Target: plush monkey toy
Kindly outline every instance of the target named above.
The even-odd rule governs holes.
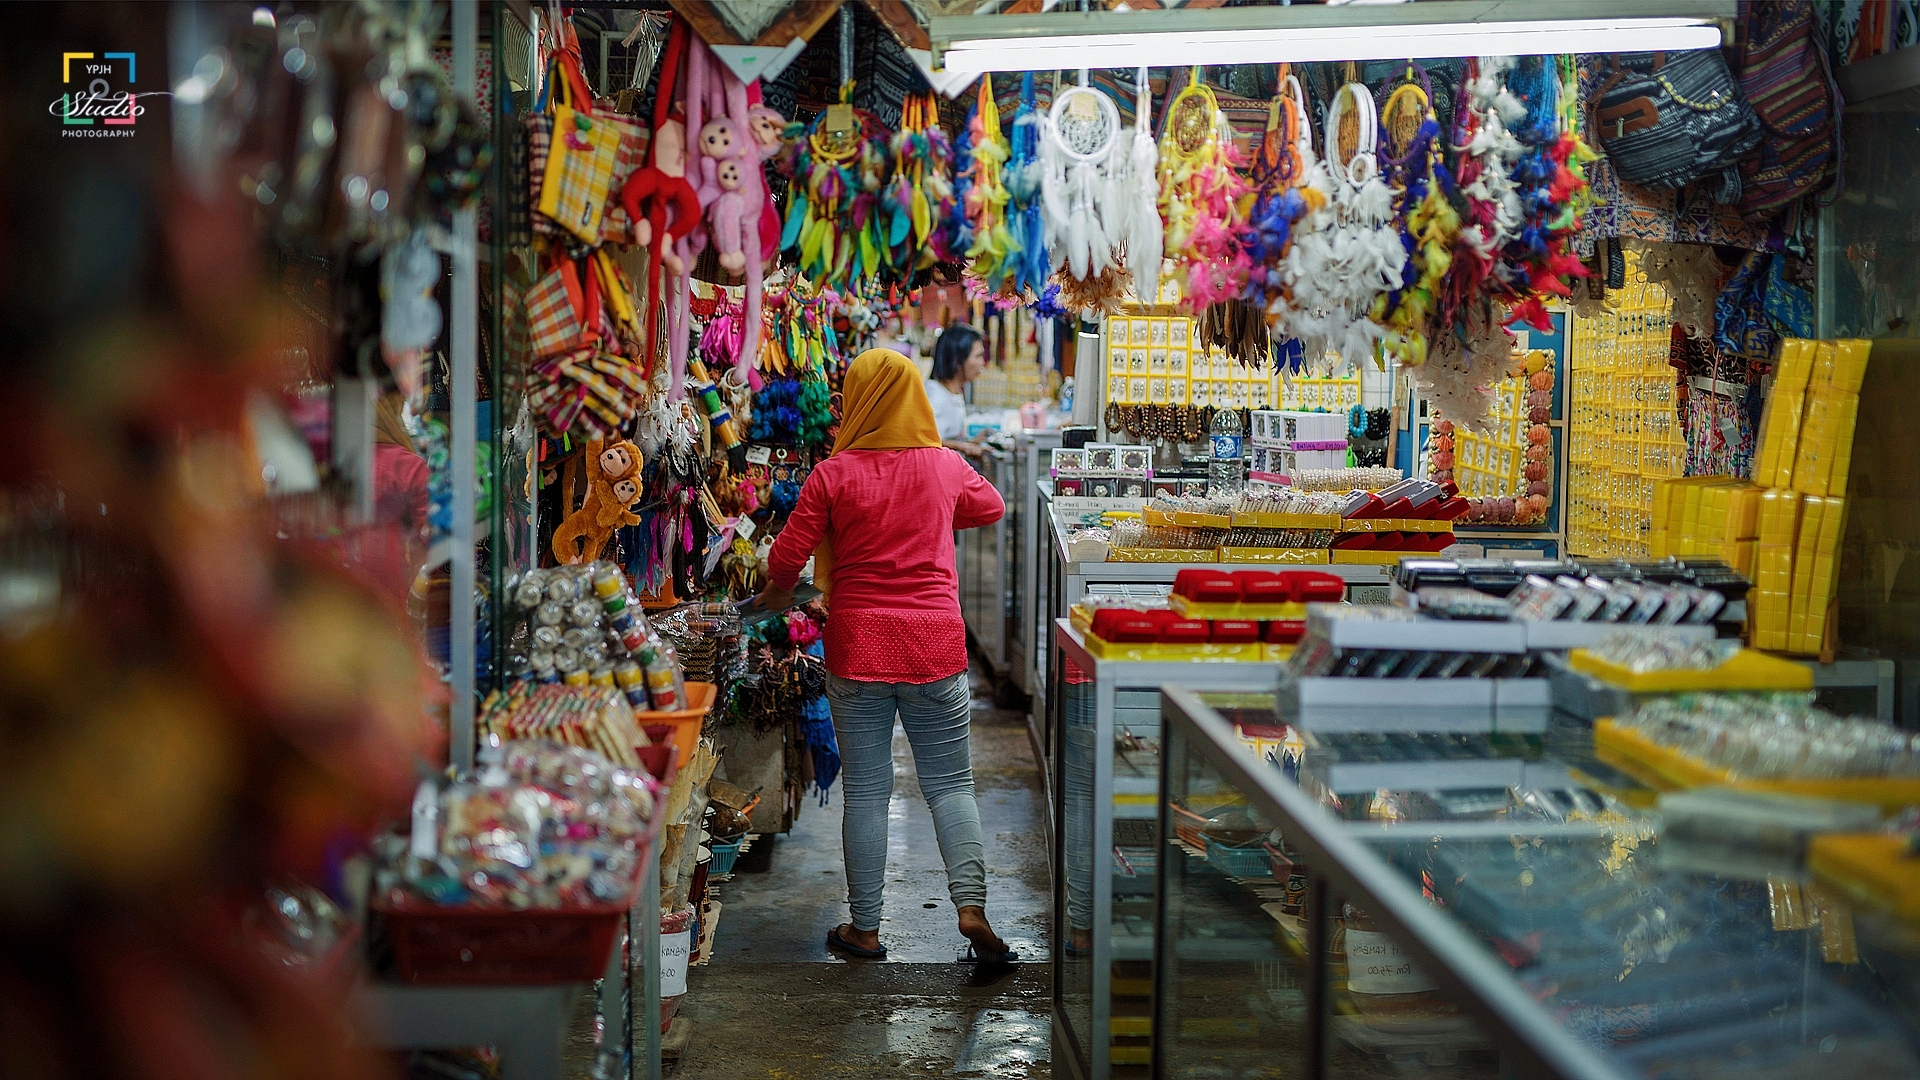
[[[585,451],[586,468],[588,475],[587,495],[582,506],[568,515],[554,534],[551,547],[555,560],[562,565],[597,561],[616,529],[639,524],[640,518],[629,509],[639,498],[642,457],[636,446],[625,440],[609,443],[596,439],[588,442]],[[580,540],[586,541],[583,549],[577,546]]]

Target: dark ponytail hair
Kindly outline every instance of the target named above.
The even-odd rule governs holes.
[[[937,382],[944,383],[952,379],[962,371],[974,344],[983,340],[983,334],[977,329],[965,323],[956,323],[943,330],[934,347],[932,368],[930,377]]]

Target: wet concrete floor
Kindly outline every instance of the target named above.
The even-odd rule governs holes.
[[[1049,893],[1044,797],[1023,714],[992,708],[990,690],[976,673],[971,750],[986,847],[989,919],[1024,961],[1010,969],[988,970],[957,962],[966,944],[957,931],[932,823],[916,782],[910,749],[902,732],[894,738],[896,788],[891,805],[886,910],[879,933],[890,954],[886,961],[846,961],[825,950],[825,934],[847,919],[838,784],[827,807],[807,804],[791,834],[757,840],[773,844],[771,867],[765,874],[739,873],[711,887],[724,907],[710,964],[693,969],[680,1013],[694,1023],[693,1037],[675,1075],[688,1080],[734,1080],[815,1077],[944,1076],[1002,1078],[1049,1077],[1047,944]]]

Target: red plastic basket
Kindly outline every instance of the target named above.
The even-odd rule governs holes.
[[[403,983],[427,985],[547,985],[595,980],[605,975],[612,946],[630,904],[622,903],[567,908],[520,910],[434,907],[426,904],[396,908],[378,899],[370,906],[384,915],[396,975]]]
[[[1206,845],[1201,832],[1208,819],[1204,816],[1177,804],[1169,805],[1170,817],[1176,836],[1192,848],[1204,850]]]

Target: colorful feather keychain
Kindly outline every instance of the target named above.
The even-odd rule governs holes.
[[[1563,131],[1561,69],[1551,57],[1521,57],[1509,82],[1528,112],[1514,133],[1525,148],[1513,171],[1524,216],[1518,235],[1506,247],[1494,273],[1504,287],[1519,299],[1509,309],[1508,322],[1521,322],[1544,331],[1552,329],[1544,301],[1547,296],[1569,297],[1571,278],[1588,276],[1586,268],[1571,250],[1580,206],[1575,200],[1587,186],[1581,171],[1583,151],[1589,160],[1592,153],[1571,128],[1572,112]]]
[[[1505,73],[1515,65],[1512,57],[1487,57],[1468,61],[1460,94],[1453,148],[1456,153],[1455,174],[1464,207],[1462,227],[1455,241],[1455,258],[1442,293],[1436,321],[1441,325],[1452,325],[1458,316],[1484,295],[1501,291],[1493,273],[1503,248],[1516,237],[1525,217],[1511,171],[1524,149],[1508,128],[1525,117],[1525,107],[1505,87]]]
[[[890,197],[904,206],[906,227],[895,245],[894,265],[909,271],[924,270],[937,263],[958,261],[953,232],[956,205],[952,169],[952,145],[938,123],[938,105],[932,94],[908,96],[904,105],[901,129],[892,141],[895,182],[890,188]]]
[[[1385,174],[1396,193],[1399,239],[1408,256],[1398,287],[1376,299],[1371,317],[1387,331],[1382,341],[1382,352],[1405,366],[1418,367],[1426,362],[1437,301],[1453,258],[1453,244],[1461,224],[1450,198],[1455,192],[1453,178],[1445,163],[1439,128],[1426,87],[1412,80],[1417,70],[1423,83],[1426,75],[1410,62],[1406,80],[1390,95],[1382,109],[1381,122],[1386,131]]]
[[[792,179],[788,214],[782,235],[782,248],[793,255],[801,272],[817,285],[838,287],[879,275],[893,266],[887,237],[894,217],[887,212],[884,196],[888,174],[888,144],[876,119],[851,107],[851,82],[842,87],[842,101],[823,110],[810,124],[788,126],[789,146],[782,169]]]
[[[965,204],[971,243],[966,252],[971,276],[985,283],[991,292],[999,292],[1008,279],[1018,255],[1017,241],[1009,229],[1005,214],[1009,196],[1001,173],[1009,158],[1009,146],[1001,131],[997,105],[992,94],[990,76],[982,76],[975,107],[969,118],[969,156]]]
[[[1026,72],[1022,79],[1021,106],[1015,117],[1003,178],[1008,195],[1006,219],[1014,244],[1009,254],[1011,266],[1011,292],[1016,295],[1037,294],[1044,289],[1050,269],[1043,192],[1044,166],[1042,160],[1042,141],[1045,118],[1036,108],[1032,72]]]
[[[1287,258],[1296,237],[1313,213],[1327,205],[1326,184],[1314,180],[1319,168],[1313,156],[1303,91],[1297,78],[1282,64],[1278,90],[1269,105],[1269,119],[1253,171],[1254,190],[1242,239],[1251,264],[1243,299],[1261,308],[1277,341],[1296,341],[1291,322],[1293,289],[1291,265]],[[1297,345],[1286,350],[1289,355],[1299,354]]]
[[[1235,170],[1239,163],[1230,132],[1211,89],[1200,82],[1196,66],[1186,87],[1170,102],[1160,145],[1159,204],[1165,225],[1165,250],[1172,254],[1185,308],[1197,312],[1212,304],[1237,297],[1243,289],[1251,265],[1238,239],[1237,203],[1247,186]]]

